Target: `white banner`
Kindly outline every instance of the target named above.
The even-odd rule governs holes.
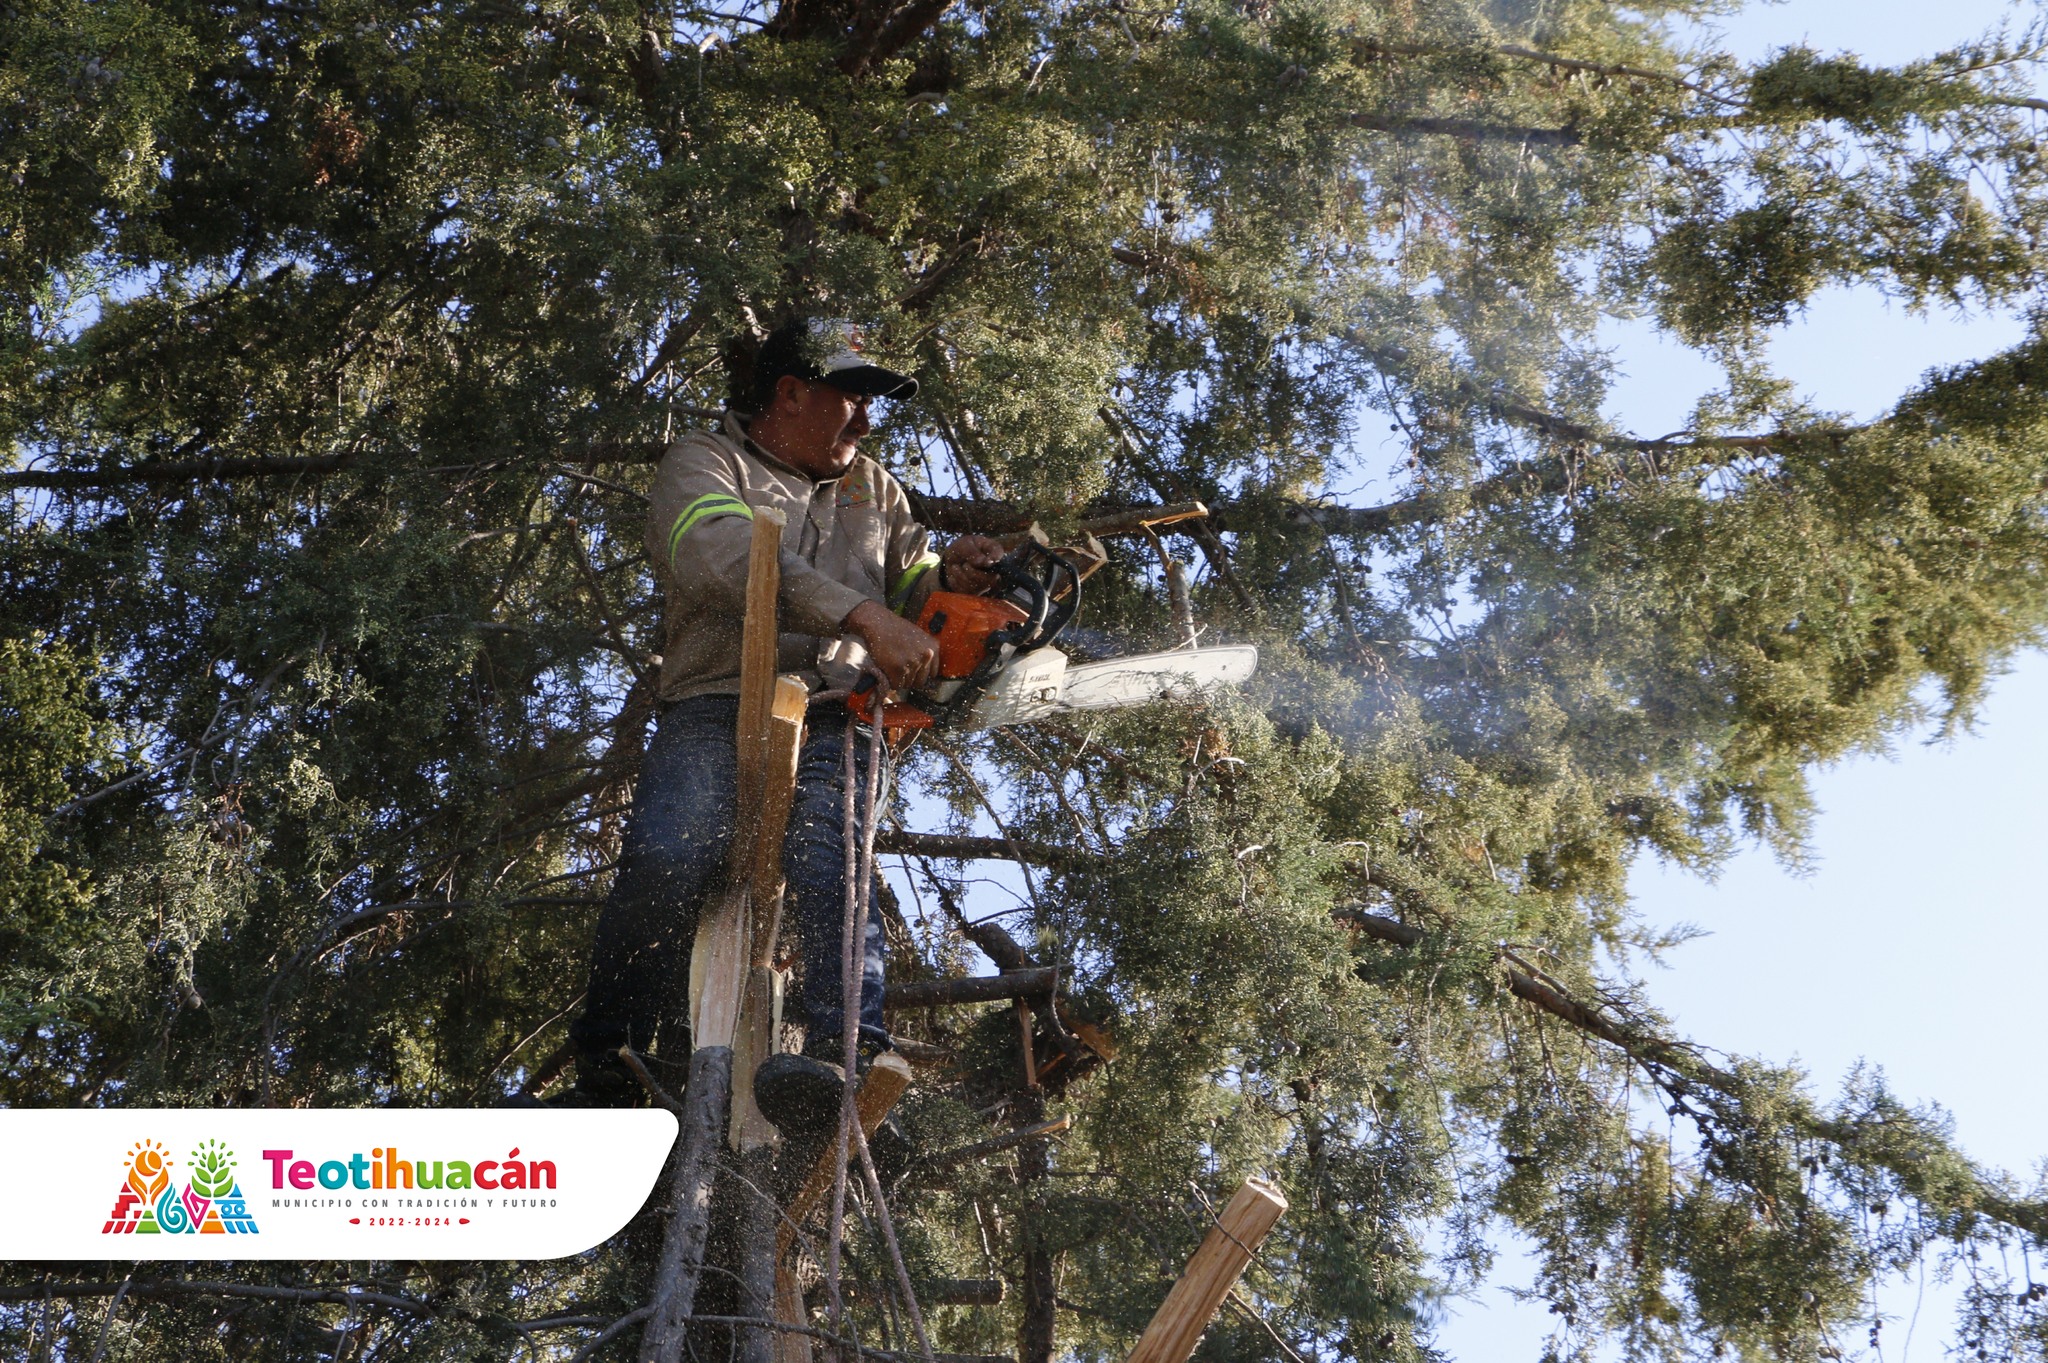
[[[0,1219],[0,1260],[541,1259],[580,1253],[615,1234],[645,1202],[678,1132],[675,1116],[660,1110],[0,1109],[0,1162],[9,1170],[10,1215]]]

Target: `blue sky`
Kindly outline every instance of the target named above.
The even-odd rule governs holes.
[[[1960,1145],[1978,1161],[2027,1177],[2048,1158],[2048,1090],[2039,1079],[2044,963],[2048,963],[2048,903],[2034,866],[2048,781],[2048,657],[2031,652],[1994,683],[1973,731],[1938,745],[1923,735],[1817,773],[1812,870],[1796,875],[1760,850],[1745,851],[1712,883],[1650,862],[1636,866],[1631,882],[1639,910],[1653,924],[1694,923],[1710,934],[1678,948],[1647,983],[1682,1034],[1711,1047],[1805,1067],[1818,1093],[1830,1097],[1859,1059],[1882,1067],[1899,1097],[1938,1103],[1953,1114]],[[1774,360],[1822,407],[1870,418],[1929,367],[1985,356],[2017,341],[2024,329],[2015,317],[1910,316],[1874,294],[1837,290],[1822,295],[1774,344]],[[1977,0],[1793,0],[1718,19],[1730,50],[1749,59],[1794,42],[1895,63],[1957,44],[2008,18],[2020,25],[2042,8]],[[1612,329],[1625,378],[1610,404],[1618,425],[1635,430],[1674,430],[1713,373],[1696,358],[1635,325]],[[1504,1288],[1529,1281],[1528,1264],[1510,1256],[1472,1300],[1458,1304],[1438,1332],[1438,1345],[1460,1360],[1535,1360],[1554,1320],[1541,1307],[1514,1304]],[[1916,1284],[1890,1288],[1880,1304],[1899,1318],[1887,1334],[1886,1361],[1939,1358],[1948,1328],[1946,1293],[1931,1283],[1909,1349],[1904,1345]]]

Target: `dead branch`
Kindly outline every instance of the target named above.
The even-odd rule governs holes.
[[[39,1284],[32,1287],[0,1288],[0,1304],[41,1300],[45,1297],[109,1297],[125,1291],[126,1296],[163,1299],[180,1297],[211,1296],[300,1303],[329,1303],[350,1306],[378,1306],[425,1317],[436,1314],[434,1306],[424,1299],[358,1288],[300,1288],[199,1280],[124,1281],[112,1280]]]
[[[1063,869],[1099,866],[1102,859],[1091,853],[1035,842],[993,837],[915,832],[897,829],[881,829],[877,835],[877,852],[951,860],[1010,860]]]
[[[1674,1077],[1680,1086],[1692,1083],[1740,1103],[1746,1085],[1735,1075],[1704,1060],[1695,1049],[1648,1032],[1578,1000],[1527,972],[1509,967],[1504,971],[1511,994],[1585,1033],[1616,1047],[1653,1074],[1661,1070]],[[2048,1204],[2010,1198],[1977,1176],[1970,1196],[1975,1211],[2048,1244]],[[1412,947],[1422,942],[1424,930],[1391,918],[1346,908],[1332,915],[1338,922],[1393,945]],[[1788,1119],[1806,1135],[1846,1148],[1858,1146],[1861,1134],[1856,1124],[1795,1113]],[[1907,1161],[1894,1162],[1880,1152],[1873,1152],[1873,1161],[1899,1177],[1910,1192],[1925,1189],[1929,1171]]]
[[[1053,990],[1058,975],[1055,967],[1038,966],[1019,970],[1008,970],[996,975],[914,982],[888,986],[884,996],[884,1007],[890,1010],[954,1006],[975,1003],[1047,996]]]
[[[1033,1124],[978,1142],[936,1154],[921,1162],[926,1168],[937,1170],[978,1159],[1013,1148],[1033,1140],[1043,1139],[1066,1132],[1071,1124],[1071,1117],[1063,1117]]]
[[[1382,114],[1357,113],[1344,120],[1351,126],[1370,131],[1447,136],[1465,140],[1502,141],[1531,145],[1556,146],[1577,146],[1583,141],[1582,135],[1572,127],[1544,128],[1494,124],[1471,120],[1424,117],[1401,117]]]

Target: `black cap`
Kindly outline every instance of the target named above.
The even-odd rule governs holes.
[[[777,379],[784,375],[822,382],[861,396],[906,399],[915,396],[919,385],[914,378],[868,362],[860,353],[860,334],[852,322],[836,319],[808,319],[783,323],[764,341],[755,360],[753,389],[765,406]]]

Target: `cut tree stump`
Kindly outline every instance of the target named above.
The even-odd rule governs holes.
[[[856,1094],[856,1109],[863,1133],[871,1137],[912,1081],[911,1066],[899,1056],[886,1052],[874,1059]],[[831,1188],[837,1160],[837,1140],[828,1143],[796,1196],[789,1202],[779,1236],[780,1257],[785,1258],[795,1240],[796,1232]]]
[[[784,975],[773,966],[783,892],[782,856],[803,734],[808,690],[797,677],[777,677],[761,753],[762,777],[759,806],[739,805],[743,820],[751,807],[760,809],[760,826],[746,888],[751,937],[735,1045],[735,1067],[730,1135],[733,1146],[742,1152],[770,1147],[776,1138],[775,1129],[759,1111],[753,1100],[753,1075],[759,1064],[775,1051],[781,1015]]]
[[[838,1155],[836,1139],[828,1142],[797,1194],[788,1203],[777,1238],[775,1258],[775,1292],[776,1318],[785,1324],[809,1326],[792,1252],[799,1228],[832,1187]],[[871,1137],[909,1085],[912,1075],[909,1063],[893,1053],[883,1053],[873,1061],[856,1094],[856,1112],[863,1132]],[[775,1340],[775,1363],[812,1363],[813,1341],[806,1336],[783,1332]]]
[[[775,708],[780,544],[785,516],[766,507],[754,512],[742,640],[740,719],[737,736],[739,816],[728,852],[727,889],[701,918],[693,950],[690,989],[693,1052],[680,1118],[681,1132],[672,1163],[671,1205],[647,1321],[639,1344],[638,1363],[682,1363],[709,1236],[712,1194],[731,1120],[734,1047],[754,943],[752,915],[748,911],[752,875],[761,853],[763,822],[746,814],[762,808],[768,783]]]
[[[1288,1205],[1278,1187],[1254,1177],[1240,1187],[1199,1246],[1125,1363],[1186,1363],[1217,1310]]]

